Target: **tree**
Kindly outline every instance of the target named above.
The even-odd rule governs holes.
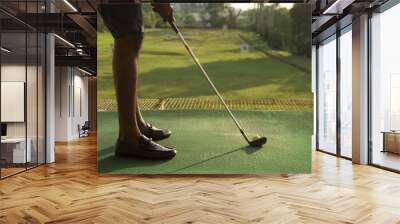
[[[183,19],[183,24],[187,27],[193,27],[195,22],[196,22],[195,19],[194,15],[191,13],[185,13]]]
[[[162,22],[162,21],[161,17],[154,12],[151,5],[149,4],[142,4],[143,18],[144,26],[147,28],[153,28],[158,27],[156,26]]]
[[[212,26],[210,27],[218,28],[222,27],[225,23],[224,12],[225,7],[223,6],[226,4],[222,3],[211,3],[206,6],[206,11],[208,14],[208,18],[204,18],[207,24],[208,23]]]
[[[241,14],[241,10],[236,11],[235,8],[231,7],[232,6],[227,6],[226,8],[227,16],[226,21],[226,25],[231,28],[237,28],[238,26],[238,19]]]
[[[291,32],[292,40],[291,49],[294,54],[302,55],[310,57],[311,55],[311,16],[311,9],[309,5],[303,4],[295,4],[290,11],[290,15],[292,22],[292,27]]]
[[[272,31],[272,36],[270,37],[271,47],[278,50],[290,50],[291,38],[291,19],[288,10],[285,8],[278,8],[274,10],[274,24],[270,28]]]
[[[310,56],[311,30],[311,10],[309,6],[305,4],[296,4],[290,9],[279,7],[279,4],[270,4],[258,3],[256,8],[243,13],[242,15],[248,18],[240,21],[245,21],[249,24],[247,26],[262,36],[262,37],[272,49],[281,50],[288,50],[297,55]]]

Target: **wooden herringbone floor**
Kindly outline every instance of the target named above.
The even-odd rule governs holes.
[[[400,175],[371,167],[352,165],[349,161],[316,152],[313,153],[313,174],[309,175],[217,176],[120,176],[97,175],[96,170],[96,145],[94,136],[78,142],[57,145],[57,163],[40,167],[10,178],[0,181],[0,223],[139,223],[350,223],[400,223]]]

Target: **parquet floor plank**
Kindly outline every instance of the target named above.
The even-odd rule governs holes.
[[[313,152],[313,173],[309,175],[195,175],[175,176],[171,175],[163,176],[99,175],[96,171],[96,137],[92,136],[75,142],[57,144],[56,163],[43,166],[4,180],[0,181],[0,223],[145,223],[357,223],[400,223],[400,175],[372,167],[355,165],[348,161],[318,152]]]

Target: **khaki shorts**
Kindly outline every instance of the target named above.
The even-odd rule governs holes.
[[[98,13],[102,16],[104,23],[110,31],[114,38],[116,39],[128,34],[133,34],[138,33],[142,34],[144,31],[143,19],[142,12],[140,4],[118,4],[112,3],[114,4],[100,4],[98,7]]]

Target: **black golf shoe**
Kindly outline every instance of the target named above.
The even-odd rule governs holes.
[[[149,138],[150,138],[155,141],[161,140],[167,138],[171,136],[172,132],[169,130],[165,129],[165,130],[157,128],[153,126],[149,123],[146,123],[146,127],[147,126],[145,130],[141,131],[143,135],[144,135]]]
[[[172,149],[174,148],[165,147],[154,142],[151,138],[147,138],[146,136],[142,135],[139,140],[139,145],[134,145],[118,140],[115,146],[115,155],[119,157],[135,157],[147,159],[161,160],[164,159],[172,159],[176,154],[176,150]]]

